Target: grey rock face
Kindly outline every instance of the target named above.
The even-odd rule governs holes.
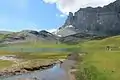
[[[64,25],[60,28],[59,29],[58,33],[59,35],[63,35],[63,36],[65,35],[61,34],[61,31],[63,31],[63,28],[65,32],[65,29],[69,29],[67,27],[71,25],[73,26],[70,30],[77,33],[85,33],[92,34],[100,36],[116,35],[120,34],[120,0],[118,0],[106,6],[102,7],[92,8],[93,7],[82,8],[73,15],[70,11],[68,18],[66,19],[68,20],[66,20]],[[64,34],[67,35],[69,35],[69,33]]]
[[[100,36],[91,34],[83,33],[78,33],[76,34],[75,34],[63,37],[60,38],[60,42],[71,44],[77,44],[75,43],[81,42],[87,40],[94,40],[95,39],[96,40],[103,39],[109,36]]]

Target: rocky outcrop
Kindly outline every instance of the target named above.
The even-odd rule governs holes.
[[[103,7],[91,8],[93,7],[82,8],[74,14],[70,12],[68,17],[67,20],[66,20],[64,25],[60,28],[59,29],[57,33],[58,35],[67,36],[72,34],[81,33],[85,33],[95,35],[102,36],[106,36],[111,35],[109,36],[118,35],[120,34],[120,0],[118,0],[110,4]]]
[[[48,40],[57,40],[58,38],[58,37],[49,32],[48,32],[44,30],[43,30],[39,32],[39,35],[43,38],[47,39]]]
[[[100,36],[91,34],[83,33],[77,33],[75,34],[63,37],[60,38],[60,42],[70,44],[76,44],[83,41],[90,40],[98,40],[103,39],[109,36]]]

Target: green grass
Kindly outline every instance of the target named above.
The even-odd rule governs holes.
[[[85,80],[120,80],[120,48],[119,50],[120,44],[120,36],[116,36],[114,37],[113,37],[101,40],[95,40],[87,42],[82,43],[84,44],[80,44],[81,46],[81,50],[88,53],[83,59],[83,62],[81,63],[79,63],[78,69],[79,69],[77,73],[77,80],[82,80],[80,79]],[[110,46],[112,50],[110,51],[111,50],[106,50],[106,46]]]
[[[0,39],[3,39],[4,37],[4,35],[2,34],[0,34]]]
[[[66,53],[18,53],[20,54],[15,54],[18,56],[24,59],[30,60],[33,59],[65,59],[68,54]]]
[[[14,48],[18,47],[19,48],[73,48],[77,46],[75,45],[70,45],[59,43],[59,44],[47,42],[42,42],[39,41],[35,42],[26,42],[22,43],[10,44],[6,45],[6,47],[10,47]]]
[[[66,52],[67,53],[63,52],[50,52],[52,53],[48,52],[50,53],[43,52],[39,53],[38,51],[38,53],[34,52],[25,52],[27,53],[23,52],[10,52],[4,51],[0,51],[0,56],[11,55],[15,55],[23,59],[56,59],[67,58],[65,57],[69,54]]]
[[[17,52],[11,51],[11,52],[6,50],[0,51],[0,56],[5,55],[16,55],[24,59],[30,61],[28,60],[33,60],[33,61],[37,59],[38,60],[48,60],[65,59],[69,52],[70,51],[77,51],[78,49],[78,48],[83,52],[85,52],[89,54],[85,55],[82,62],[80,61],[78,66],[78,70],[76,74],[77,78],[77,80],[120,80],[120,36],[114,36],[116,37],[112,37],[101,40],[97,40],[87,41],[86,42],[75,45],[60,44],[50,43],[46,43],[38,42],[32,43],[30,42],[17,44],[7,45],[5,45],[9,48],[24,48],[22,49],[29,48],[54,48],[52,49],[61,48],[65,48],[72,49],[67,52],[63,51],[59,52],[28,52]],[[4,68],[5,67],[12,64],[12,63],[8,61],[1,61],[0,63],[0,68]],[[112,50],[106,50],[107,45],[108,46],[110,46]],[[5,64],[3,65],[1,64]],[[1,66],[2,65],[2,67]]]
[[[67,52],[63,51],[59,52],[28,52],[17,52],[11,51],[11,52],[6,50],[0,51],[0,56],[5,55],[16,55],[24,59],[30,61],[28,60],[33,60],[33,61],[37,59],[38,60],[43,61],[43,59],[47,61],[48,60],[65,59],[69,52],[70,51],[77,51],[78,49],[78,48],[83,52],[85,52],[89,54],[85,55],[82,62],[80,60],[78,67],[78,72],[76,73],[77,79],[78,80],[120,80],[120,36],[114,36],[116,37],[112,37],[101,40],[97,40],[87,41],[86,42],[75,45],[60,44],[50,43],[46,43],[38,42],[32,43],[30,42],[17,44],[7,45],[5,46],[12,48],[24,48],[22,49],[29,48],[54,48],[52,49],[61,48],[65,48],[72,49]],[[2,67],[1,67],[0,68],[2,68],[8,65],[8,63],[10,63],[12,63],[8,61],[8,62],[5,61],[4,63],[2,60],[2,64],[6,64]],[[107,46],[109,46],[113,49],[111,51],[106,49]],[[9,64],[10,65],[12,64]],[[1,66],[1,64],[0,65]]]
[[[75,45],[59,44],[52,43],[48,43],[36,42],[38,43],[34,42],[36,43],[32,42],[34,43],[30,42],[28,42],[24,43],[10,44],[4,46],[4,47],[1,46],[0,52],[0,56],[9,55],[16,55],[18,57],[23,59],[23,61],[26,61],[24,62],[31,60],[33,61],[37,59],[37,60],[41,61],[42,60],[43,62],[48,60],[48,61],[52,59],[52,60],[65,59],[67,56],[69,52],[70,51],[76,48],[76,47]],[[40,48],[49,49],[54,49],[52,50],[57,49],[68,49],[68,51],[62,51],[64,50],[60,51],[46,51],[48,50],[38,52],[37,50],[36,52],[36,48],[39,49],[39,48],[42,49]],[[31,52],[26,52],[22,50],[25,49],[25,50],[28,49],[33,50],[32,52],[30,51]],[[16,50],[19,49],[18,51]],[[1,67],[1,63],[0,65]]]
[[[31,67],[29,66],[33,67],[31,66],[44,65],[50,63],[51,61],[55,61],[59,59],[65,59],[66,58],[68,54],[66,53],[19,53],[21,52],[16,53],[10,52],[6,52],[2,51],[2,54],[0,51],[0,56],[9,55],[15,55],[21,59],[22,59],[22,62],[17,63],[21,65],[24,63],[25,63],[24,66],[28,66]],[[12,66],[12,65],[16,65],[17,64],[11,61],[0,60],[0,70],[2,70],[4,68],[8,68]]]
[[[0,70],[3,70],[1,69],[9,67],[14,64],[13,62],[4,60],[0,60]]]

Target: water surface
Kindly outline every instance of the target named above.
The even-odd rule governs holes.
[[[74,61],[66,60],[62,65],[58,64],[52,68],[45,70],[41,71],[37,71],[30,73],[20,75],[8,77],[9,78],[2,78],[4,79],[1,78],[0,80],[12,80],[27,79],[32,79],[37,78],[39,80],[70,80],[70,75],[68,74],[68,70],[66,68],[70,69],[69,68],[74,64]]]
[[[19,52],[70,52],[79,51],[81,49],[77,48],[19,48],[15,47],[17,48],[7,47],[1,47],[0,50],[6,50],[4,51],[8,50],[6,51]]]

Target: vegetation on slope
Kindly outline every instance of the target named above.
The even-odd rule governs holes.
[[[84,44],[80,44],[81,46],[81,50],[82,50],[87,53],[88,53],[85,57],[84,55],[83,62],[81,63],[79,63],[78,68],[77,76],[77,80],[120,80],[120,62],[119,64],[120,60],[120,36],[114,36],[116,37],[111,37],[106,39],[100,40],[95,40],[83,43]],[[107,49],[108,48],[110,49]]]

